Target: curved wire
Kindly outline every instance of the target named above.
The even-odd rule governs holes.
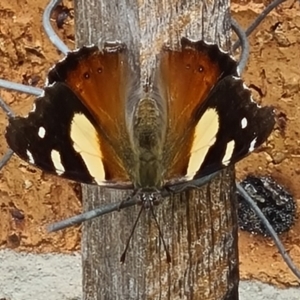
[[[231,24],[232,28],[238,37],[242,48],[240,58],[239,57],[238,70],[239,74],[242,74],[247,63],[249,58],[249,53],[250,49],[248,40],[245,32],[241,27],[236,20],[232,18],[231,20]],[[233,51],[237,50],[233,48]]]
[[[287,0],[275,0],[269,4],[258,16],[250,25],[246,30],[245,32],[248,37],[258,26],[266,17],[271,11],[282,3],[286,1]],[[240,45],[241,40],[237,40],[233,46],[233,50],[235,51]]]
[[[68,47],[66,45],[58,36],[53,29],[50,22],[51,15],[54,9],[58,6],[61,1],[62,0],[51,0],[44,10],[43,19],[43,25],[44,29],[50,40],[56,47],[58,49],[65,55],[70,51]]]

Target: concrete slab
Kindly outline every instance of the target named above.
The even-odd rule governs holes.
[[[0,250],[0,299],[13,300],[81,300],[81,259],[80,254],[69,255],[57,254],[44,254],[18,253],[8,250]],[[273,286],[253,281],[242,281],[240,285],[240,300],[264,300],[268,299],[277,300],[300,300],[300,288],[279,289]]]

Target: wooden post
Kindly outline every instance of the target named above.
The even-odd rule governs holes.
[[[154,210],[165,240],[169,248],[172,260],[171,264],[166,263],[166,255],[154,221],[149,213],[143,213],[131,242],[124,265],[119,264],[120,258],[140,207],[134,207],[110,214],[84,224],[82,243],[83,275],[83,300],[108,299],[163,299],[238,300],[238,263],[236,210],[234,198],[234,173],[232,168],[224,171],[212,182],[200,189],[184,192],[165,201]],[[230,21],[228,0],[185,0],[143,0],[139,1],[129,0],[75,0],[76,39],[78,46],[87,44],[118,40],[126,43],[134,55],[136,71],[140,70],[141,82],[146,84],[155,62],[155,56],[166,41],[172,47],[178,47],[179,39],[183,36],[196,40],[203,39],[218,43],[226,50],[230,44]],[[107,202],[115,202],[125,198],[128,192],[98,188],[84,187],[84,210],[91,209]]]

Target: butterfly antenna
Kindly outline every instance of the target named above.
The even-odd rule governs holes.
[[[153,205],[150,206],[151,213],[154,219],[158,229],[160,239],[162,240],[163,246],[165,250],[167,259],[168,264],[169,263],[171,263],[171,257],[166,245],[165,241],[158,222],[155,214],[153,209]]]
[[[125,249],[122,254],[120,260],[121,263],[124,263],[127,251],[128,250],[130,241],[133,235],[139,219],[142,212],[144,208],[143,206],[142,206],[137,217],[133,227],[131,231],[130,235],[127,241]]]

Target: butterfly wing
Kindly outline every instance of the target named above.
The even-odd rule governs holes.
[[[164,50],[161,54],[160,64],[156,78],[156,82],[159,93],[167,108],[167,132],[163,156],[166,172],[164,176],[167,181],[172,182],[182,178],[189,180],[205,176],[241,159],[265,140],[272,130],[274,123],[274,119],[271,108],[259,108],[251,99],[250,92],[244,88],[242,81],[236,78],[237,74],[237,64],[229,55],[223,52],[215,45],[209,45],[202,41],[198,42],[192,42],[183,38],[181,51]]]
[[[9,120],[6,136],[9,146],[23,159],[35,165],[48,172],[54,173],[70,179],[86,183],[92,183],[102,185],[113,185],[117,183],[123,187],[131,184],[130,174],[126,171],[132,169],[132,161],[130,143],[126,129],[125,109],[132,78],[128,64],[126,49],[120,45],[116,47],[112,47],[99,51],[97,47],[85,47],[76,52],[71,53],[49,72],[48,79],[50,85],[46,88],[44,94],[36,100],[36,109],[25,118],[16,117]]]

